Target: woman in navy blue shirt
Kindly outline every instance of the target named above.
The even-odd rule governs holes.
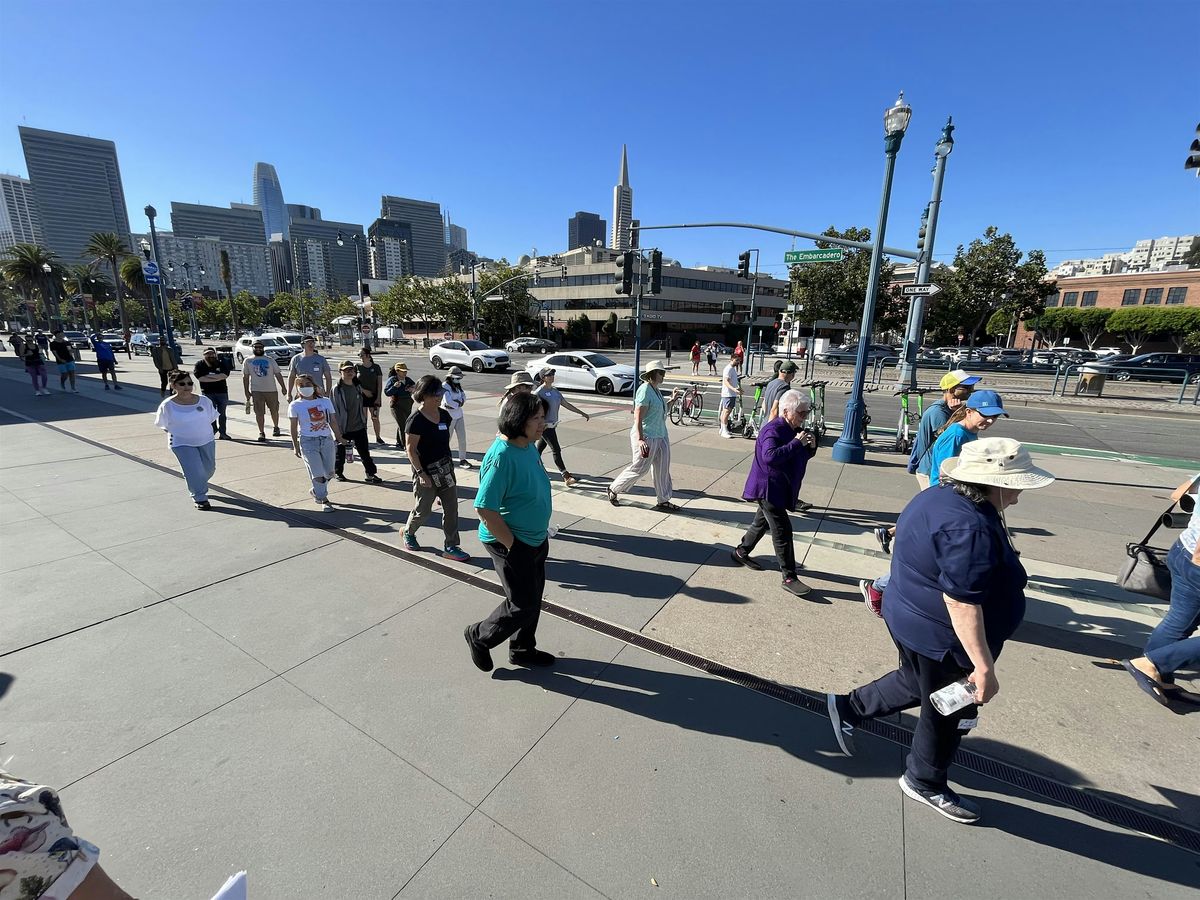
[[[1005,643],[1024,619],[1026,574],[1004,525],[1003,510],[1017,503],[1022,490],[1046,487],[1055,478],[1035,465],[1021,443],[1008,438],[982,438],[964,446],[960,456],[943,461],[940,473],[943,483],[918,494],[900,515],[900,527],[910,534],[929,535],[928,539],[898,542],[894,552],[884,618],[901,657],[898,669],[845,695],[828,694],[827,705],[837,741],[845,755],[853,755],[853,727],[864,721],[920,706],[920,714],[900,786],[904,793],[957,822],[974,823],[980,818],[977,805],[958,796],[947,784],[947,771],[965,731],[974,725],[978,704],[986,703],[1000,690],[993,666]],[[937,711],[929,695],[965,677],[973,685],[976,702],[945,716]]]

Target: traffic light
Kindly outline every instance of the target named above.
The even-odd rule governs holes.
[[[780,330],[782,326],[783,317],[783,313],[781,312],[776,314],[774,323],[774,327],[776,330]]]
[[[648,293],[653,295],[662,293],[662,255],[661,251],[656,249],[651,251],[649,255],[649,282]]]
[[[632,219],[630,227],[630,247],[633,249],[639,249],[640,231],[640,219]]]
[[[632,295],[633,272],[635,255],[631,250],[619,254],[615,260],[616,294]]]
[[[722,306],[721,321],[723,325],[728,325],[732,324],[734,315],[735,305],[733,301],[729,300],[730,301],[723,301]]]
[[[738,256],[738,262],[737,277],[749,279],[751,277],[750,268],[751,251],[746,251]]]
[[[925,246],[929,213],[929,205],[927,205],[922,215],[918,233],[917,246],[918,253],[923,253]]]
[[[193,302],[191,297],[186,297],[182,299],[180,304],[183,311],[188,312],[192,311],[193,307]]]
[[[568,276],[568,267],[564,263],[561,268],[560,280],[565,282]]]

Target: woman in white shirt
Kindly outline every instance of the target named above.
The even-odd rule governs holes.
[[[459,367],[452,365],[443,383],[444,392],[440,408],[447,410],[452,419],[451,428],[458,445],[459,466],[463,468],[471,468],[471,464],[467,458],[467,447],[464,415],[462,409],[465,404],[467,396],[461,385],[463,373]]]
[[[316,503],[326,511],[331,511],[328,498],[328,483],[334,477],[335,469],[336,446],[343,442],[332,401],[323,395],[313,378],[308,375],[297,375],[296,386],[299,398],[289,403],[288,412],[291,434],[295,455],[304,460],[312,483],[310,492]]]
[[[169,446],[177,458],[196,508],[202,510],[212,509],[208,498],[208,485],[215,471],[215,436],[214,425],[218,416],[217,410],[208,397],[195,393],[192,373],[177,370],[169,373],[168,379],[172,394],[159,405],[154,424],[168,433]]]

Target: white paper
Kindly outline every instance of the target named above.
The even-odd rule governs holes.
[[[218,892],[211,900],[248,900],[247,888],[246,871],[241,871],[230,877]]]

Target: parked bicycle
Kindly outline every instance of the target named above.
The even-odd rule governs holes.
[[[699,423],[703,409],[703,396],[701,386],[698,382],[691,382],[688,387],[671,405],[669,411],[670,418],[673,424],[680,425],[687,423]]]

